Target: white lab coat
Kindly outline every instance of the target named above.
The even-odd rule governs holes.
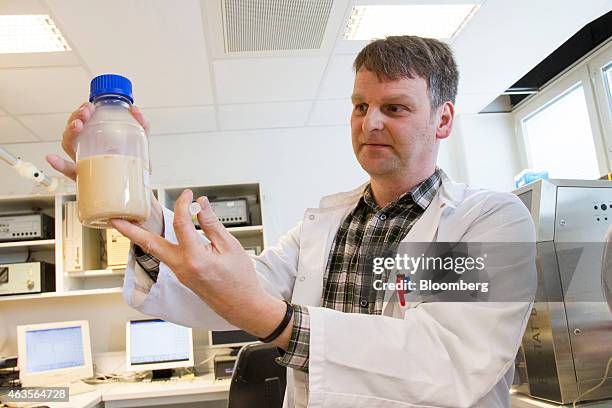
[[[531,302],[495,303],[421,303],[408,301],[409,307],[403,308],[396,302],[386,302],[382,316],[344,313],[320,307],[325,270],[333,239],[342,221],[355,206],[363,190],[363,185],[356,190],[322,198],[319,208],[306,210],[302,221],[281,238],[278,244],[253,259],[262,284],[269,292],[297,304],[309,306],[311,328],[309,374],[289,368],[285,407],[480,407],[510,407],[508,390],[512,382],[515,358],[531,309]],[[476,242],[534,242],[535,234],[530,214],[517,197],[511,194],[469,189],[466,185],[454,182],[442,173],[442,186],[431,204],[407,235],[405,241],[420,242],[438,241],[443,242],[471,241]],[[124,298],[133,307],[145,313],[184,325],[212,330],[232,328],[192,292],[181,284],[165,264],[161,265],[157,283],[153,284],[130,255],[124,286]],[[524,289],[531,300],[536,291],[535,252],[509,261],[500,273],[516,276],[528,283]],[[171,212],[164,208],[165,238],[175,242]]]

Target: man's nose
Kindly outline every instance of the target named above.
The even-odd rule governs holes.
[[[362,129],[365,132],[370,132],[380,130],[384,128],[383,116],[379,109],[372,108],[370,107],[367,112],[363,122]]]

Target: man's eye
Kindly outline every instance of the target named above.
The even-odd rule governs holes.
[[[387,108],[388,111],[392,113],[398,113],[402,112],[406,110],[402,105],[388,105]]]
[[[367,110],[367,105],[363,104],[358,104],[354,106],[354,112],[358,114],[365,113]]]

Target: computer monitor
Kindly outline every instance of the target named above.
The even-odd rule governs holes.
[[[251,344],[258,341],[257,338],[241,330],[231,330],[227,331],[209,331],[209,347],[214,348],[238,348],[248,344]]]
[[[153,378],[167,377],[171,375],[171,368],[190,367],[194,365],[192,329],[159,319],[150,319],[148,320],[131,320],[126,323],[126,371],[133,371],[154,370]]]
[[[88,321],[71,321],[42,324],[24,325],[17,327],[19,377],[23,386],[49,386],[74,382],[93,376],[93,368]]]

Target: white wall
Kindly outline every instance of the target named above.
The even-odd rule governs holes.
[[[320,198],[325,195],[352,189],[367,180],[367,175],[361,168],[354,157],[350,139],[350,127],[344,126],[274,129],[151,137],[151,153],[153,172],[152,183],[167,186],[213,185],[246,182],[260,182],[265,196],[264,210],[266,236],[268,243],[275,243],[281,235],[300,220],[305,209],[317,205]],[[36,164],[45,172],[55,174],[44,161],[45,153],[61,153],[60,142],[2,145],[10,152]],[[6,166],[0,166],[1,194],[6,195],[30,193],[35,189],[29,181],[21,179]],[[460,154],[456,152],[457,144],[452,138],[441,145],[439,164],[453,177],[460,176],[456,163]]]
[[[458,160],[457,165],[462,176],[472,187],[485,188],[500,191],[511,191],[515,188],[513,178],[521,169],[518,146],[511,114],[505,113],[489,113],[487,114],[462,114],[456,119],[453,135],[462,147],[463,155]]]

